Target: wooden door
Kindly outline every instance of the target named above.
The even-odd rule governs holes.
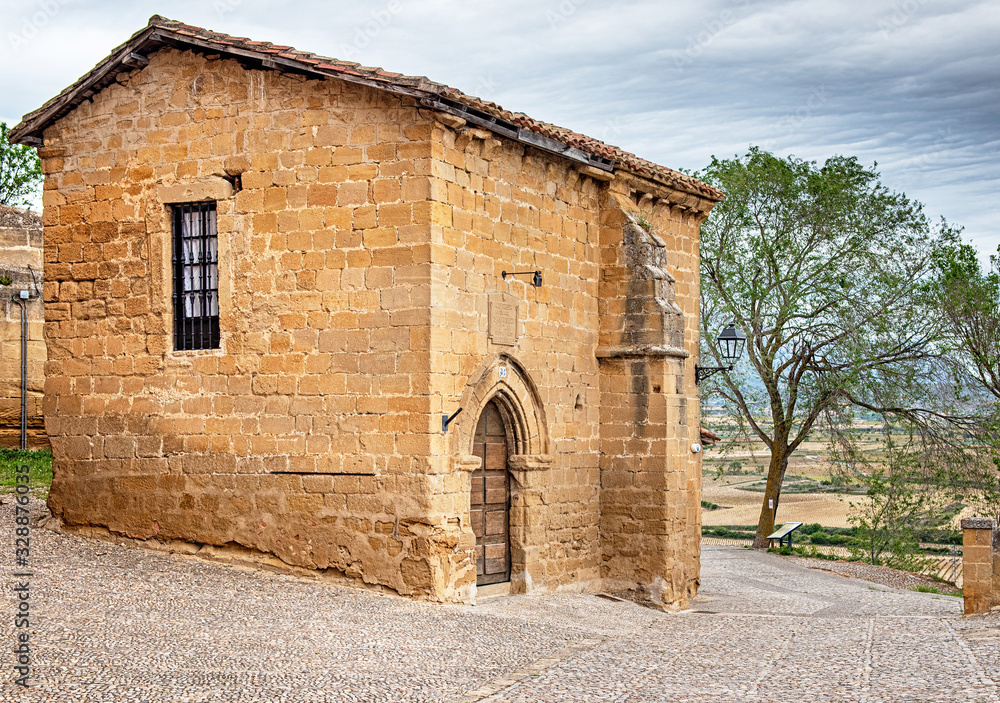
[[[471,497],[471,517],[473,530],[476,536],[477,586],[510,581],[510,545],[509,538],[510,482],[507,464],[507,437],[502,417],[494,403],[489,402],[481,415],[474,438],[474,454],[483,460],[482,467],[472,474]]]

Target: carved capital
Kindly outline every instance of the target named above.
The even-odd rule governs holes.
[[[513,456],[508,459],[508,466],[511,471],[520,471],[529,472],[544,471],[550,469],[554,461],[554,456],[550,454],[536,454],[534,455],[517,455]]]
[[[454,465],[455,471],[471,473],[479,469],[482,464],[482,460],[478,457],[474,455],[461,455],[454,458]]]
[[[546,488],[550,481],[551,474],[549,470],[554,462],[553,455],[546,454],[542,455],[516,455],[508,458],[508,468],[512,477],[522,490],[519,500],[520,507],[526,507],[541,500]]]
[[[995,527],[994,519],[981,517],[970,517],[961,520],[961,529],[972,529],[993,530]]]

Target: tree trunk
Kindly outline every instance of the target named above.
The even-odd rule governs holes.
[[[768,547],[769,543],[766,537],[774,531],[775,521],[775,516],[778,506],[781,488],[788,463],[788,448],[786,443],[775,442],[772,446],[772,450],[765,491],[756,535],[753,544],[754,549],[763,549]]]

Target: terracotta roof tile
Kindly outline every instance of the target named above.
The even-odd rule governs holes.
[[[137,33],[85,76],[34,112],[25,115],[21,123],[11,131],[12,140],[40,134],[44,128],[81,101],[83,92],[90,86],[104,87],[100,82],[120,69],[122,58],[130,52],[146,47],[155,52],[158,42],[198,46],[197,42],[219,47],[220,52],[227,52],[227,46],[242,52],[238,58],[245,58],[248,52],[268,56],[267,61],[274,61],[274,56],[288,63],[275,66],[279,70],[293,68],[287,64],[298,64],[301,70],[309,72],[330,71],[379,87],[421,97],[446,99],[565,145],[610,161],[617,167],[689,193],[712,200],[720,200],[725,196],[720,191],[692,177],[641,158],[620,148],[562,127],[534,119],[522,113],[513,113],[492,102],[480,99],[421,76],[415,77],[295,50],[291,47],[237,37],[185,24],[154,15],[144,29]]]

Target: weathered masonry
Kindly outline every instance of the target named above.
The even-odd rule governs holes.
[[[242,550],[414,596],[441,601],[469,601],[478,583],[509,582],[513,591],[606,590],[680,607],[696,592],[699,576],[700,503],[699,408],[693,368],[698,350],[698,226],[722,194],[694,179],[584,136],[507,111],[446,86],[155,18],[73,86],[24,119],[13,132],[18,142],[37,145],[43,160],[47,368],[44,412],[56,463],[50,505],[69,527],[101,527],[132,538],[185,541]]]
[[[961,524],[963,531],[963,591],[965,615],[983,614],[1000,609],[1000,530],[992,518],[973,517],[962,519]]]
[[[42,395],[44,379],[45,347],[42,336],[43,306],[41,295],[43,264],[41,219],[37,213],[0,206],[0,308],[4,316],[0,320],[0,447],[21,447],[22,423],[22,371],[26,377],[26,395],[23,406],[27,444],[31,448],[48,447],[42,423]],[[22,363],[22,350],[27,352]]]

